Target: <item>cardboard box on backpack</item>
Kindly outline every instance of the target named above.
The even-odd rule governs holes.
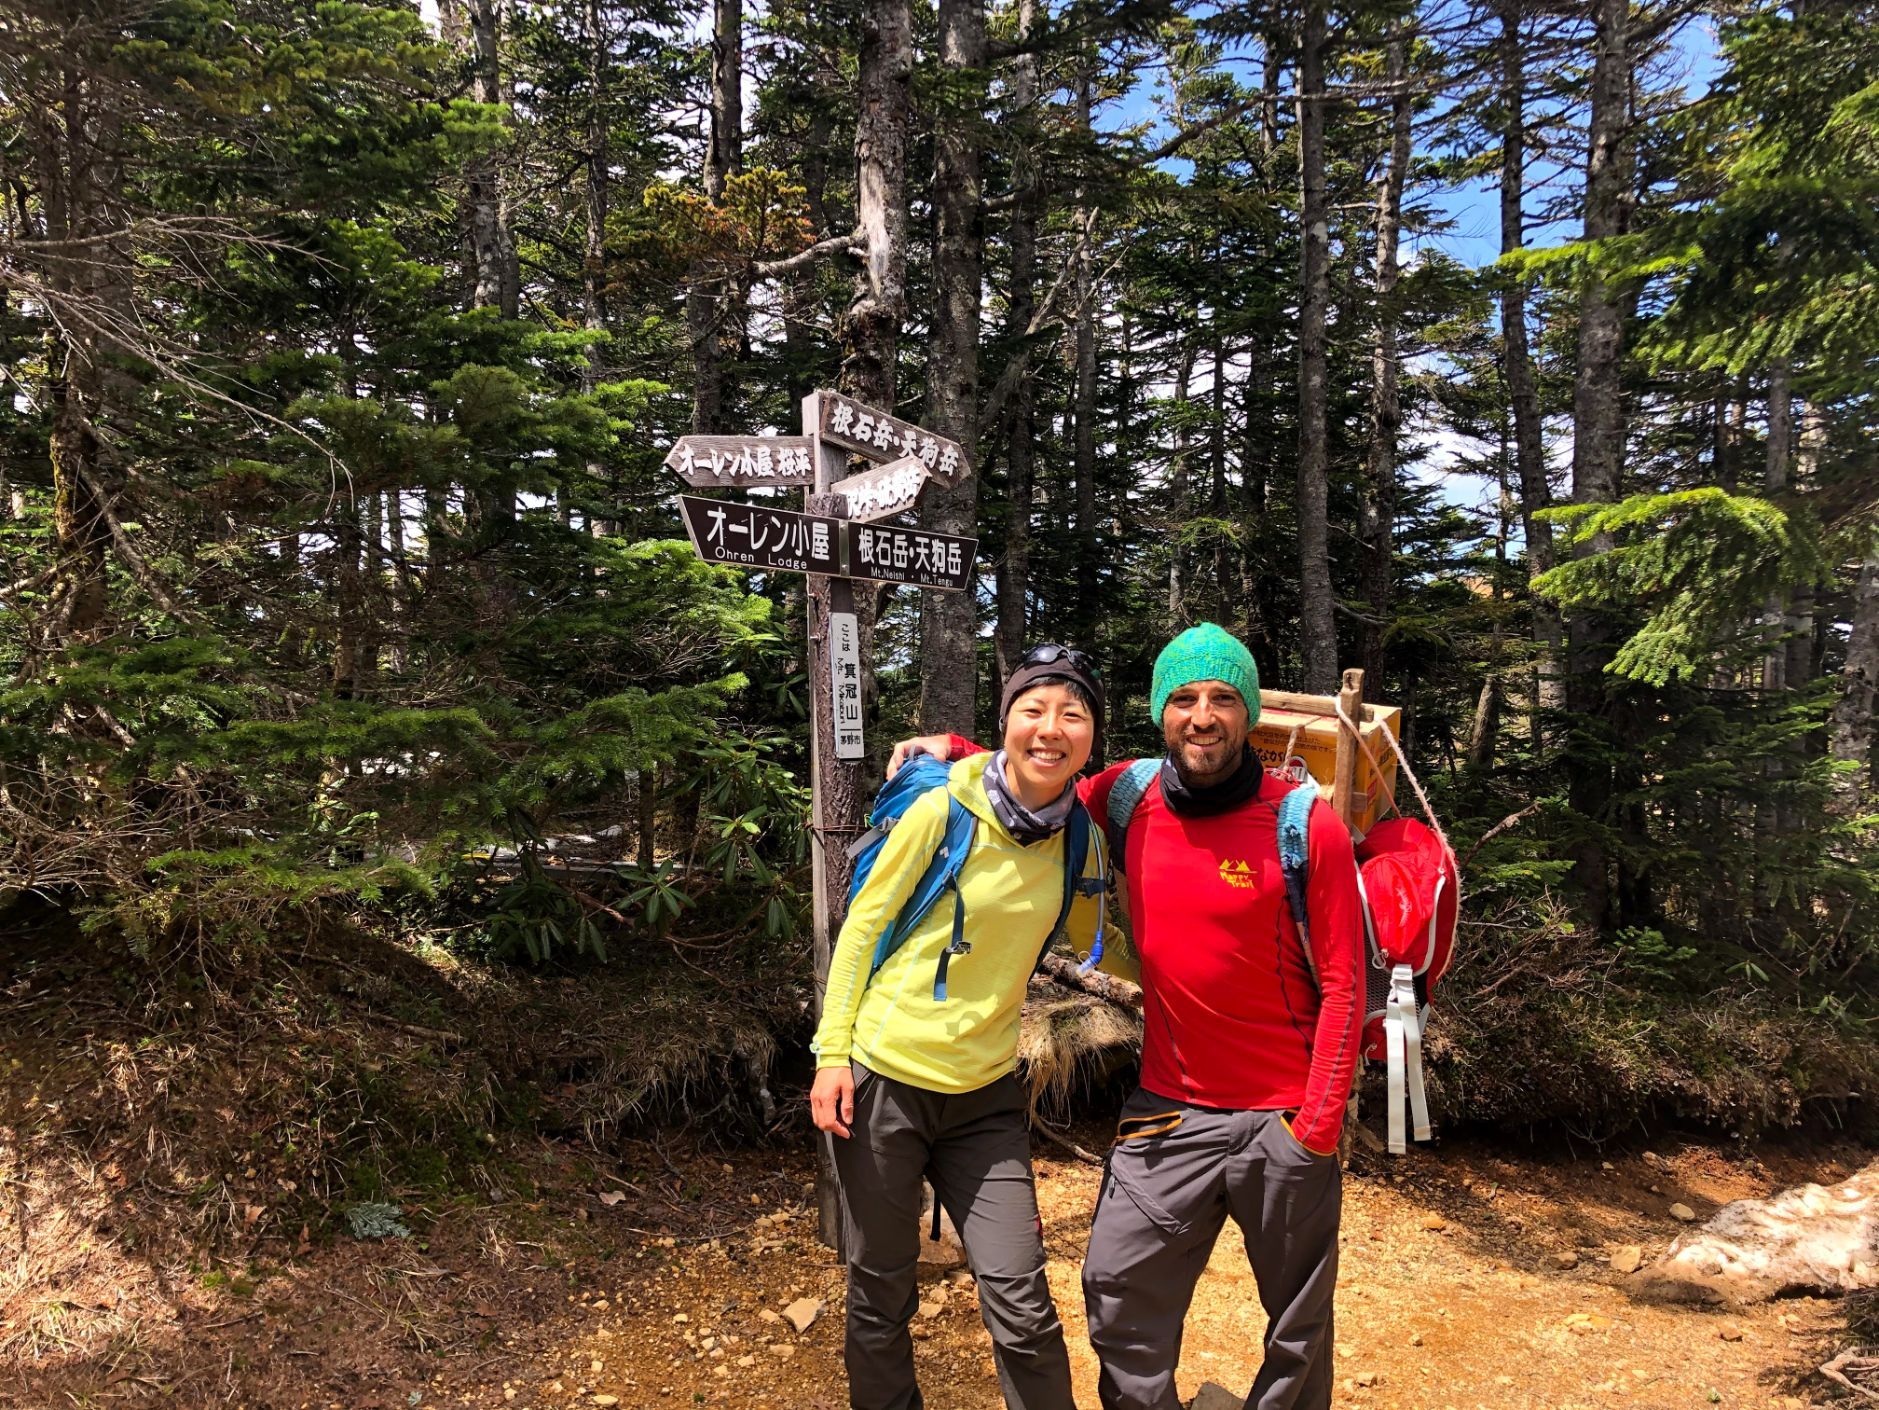
[[[1330,801],[1335,774],[1340,727],[1334,711],[1334,697],[1262,689],[1261,716],[1251,732],[1251,743],[1266,769],[1277,770],[1284,764],[1288,738],[1293,740],[1291,753],[1301,757],[1324,798]],[[1367,832],[1382,812],[1383,802],[1395,790],[1398,770],[1395,753],[1380,735],[1386,728],[1394,739],[1401,739],[1401,711],[1397,707],[1366,704],[1358,728],[1365,748],[1357,752],[1351,823],[1359,833]],[[1381,768],[1371,764],[1372,754]]]

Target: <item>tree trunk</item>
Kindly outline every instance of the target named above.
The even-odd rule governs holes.
[[[863,267],[844,324],[843,386],[852,396],[891,412],[895,403],[895,360],[904,312],[907,216],[905,159],[913,64],[910,0],[864,0],[861,11],[857,137],[857,225],[863,237]]]
[[[1579,304],[1578,367],[1574,390],[1573,502],[1610,503],[1619,497],[1625,434],[1622,370],[1624,299],[1595,269],[1587,273]],[[1627,0],[1592,0],[1596,53],[1592,79],[1584,201],[1584,237],[1591,241],[1620,234],[1632,188],[1632,149],[1627,139],[1630,68]],[[1596,733],[1610,722],[1610,701],[1603,670],[1609,656],[1610,626],[1598,612],[1583,612],[1570,623],[1572,655],[1567,704],[1574,718]],[[1607,823],[1613,782],[1608,739],[1593,739],[1570,771],[1570,800],[1575,812],[1589,824]],[[1609,912],[1610,889],[1605,848],[1589,830],[1576,848],[1574,872],[1590,921],[1602,928]],[[1593,542],[1581,551],[1604,552],[1610,542]]]
[[[1375,264],[1376,328],[1371,395],[1371,425],[1365,465],[1365,493],[1360,515],[1360,534],[1364,547],[1364,598],[1371,620],[1364,626],[1362,664],[1373,690],[1381,690],[1383,679],[1384,636],[1391,604],[1393,581],[1393,526],[1396,498],[1397,448],[1401,417],[1399,386],[1400,364],[1396,295],[1402,199],[1411,152],[1412,99],[1406,85],[1406,39],[1398,35],[1387,45],[1387,81],[1398,89],[1391,107],[1391,146],[1382,172],[1377,199]]]
[[[1779,498],[1788,491],[1793,439],[1792,396],[1789,368],[1783,363],[1771,369],[1767,400],[1767,432],[1764,489],[1769,498]],[[1765,600],[1763,616],[1763,636],[1767,646],[1762,668],[1762,689],[1771,693],[1788,687],[1786,641],[1788,594],[1777,590]]]
[[[1509,484],[1510,450],[1507,419],[1503,419],[1497,466],[1498,487],[1494,577],[1491,586],[1491,598],[1494,608],[1486,675],[1479,692],[1467,747],[1466,766],[1470,773],[1481,774],[1492,769],[1503,704],[1503,670],[1504,644],[1501,605],[1513,498]]]
[[[389,662],[394,672],[403,673],[409,666],[408,648],[411,628],[413,583],[411,577],[405,526],[403,492],[395,488],[386,493],[384,507],[387,543],[391,559],[391,575],[387,583],[387,615],[390,639]]]
[[[1096,613],[1098,542],[1097,530],[1095,428],[1097,392],[1097,315],[1094,282],[1095,242],[1085,240],[1077,267],[1076,280],[1077,307],[1075,345],[1075,429],[1074,452],[1077,541],[1075,576],[1077,598],[1074,635],[1081,646],[1094,647],[1098,626]],[[1077,114],[1079,129],[1087,138],[1091,133],[1094,78],[1094,57],[1087,57],[1077,80]],[[1089,208],[1090,193],[1080,185],[1077,194],[1077,230],[1087,232],[1093,228],[1094,212]]]
[[[723,200],[728,177],[741,167],[742,137],[742,0],[714,0],[710,125],[704,167],[705,196],[715,205]],[[723,433],[725,388],[724,353],[726,328],[731,316],[732,291],[720,281],[709,281],[696,272],[687,299],[687,319],[693,357],[694,381],[692,429],[694,433]]]
[[[1216,526],[1212,531],[1212,597],[1215,605],[1208,610],[1210,619],[1225,624],[1237,620],[1237,567],[1233,560],[1233,542],[1223,529],[1229,514],[1227,465],[1227,413],[1228,355],[1218,312],[1213,319],[1211,413],[1208,431],[1211,487],[1208,511]]]
[[[786,276],[783,299],[784,333],[791,404],[799,406],[803,398],[818,385],[816,331],[822,311],[816,267],[807,266]],[[800,162],[806,204],[814,230],[823,235],[836,228],[836,219],[828,198],[830,152],[833,145],[833,123],[828,91],[832,86],[826,71],[819,66],[811,76],[817,92],[813,111],[809,114]]]
[[[1815,625],[1815,585],[1809,582],[1796,585],[1789,596],[1786,613],[1787,655],[1785,674],[1790,687],[1803,688],[1815,679],[1819,670]],[[1825,440],[1825,427],[1819,406],[1812,402],[1802,401],[1799,414],[1798,444],[1792,483],[1797,493],[1809,493],[1816,484],[1821,450]]]
[[[132,327],[124,268],[130,257],[121,240],[110,235],[128,218],[122,202],[122,119],[113,82],[95,74],[103,59],[83,40],[66,57],[56,100],[29,114],[25,153],[39,185],[46,253],[40,261],[48,287],[63,306],[84,310],[81,317],[55,317],[44,341],[50,412],[48,447],[54,494],[54,529],[60,562],[51,598],[53,633],[67,641],[93,641],[113,630],[106,566],[112,550],[110,499],[112,492],[99,433],[120,378],[107,377],[107,357],[114,350],[100,326]]]
[[[364,643],[368,628],[361,560],[363,543],[361,502],[354,498],[335,503],[330,520],[333,527],[332,578],[334,587],[335,633],[330,684],[337,699],[348,700],[359,698],[361,666],[365,658]]]
[[[1178,358],[1173,394],[1175,417],[1175,438],[1170,465],[1170,508],[1167,535],[1170,547],[1167,587],[1168,632],[1171,636],[1191,624],[1186,602],[1185,571],[1185,554],[1181,544],[1181,534],[1191,514],[1190,495],[1190,423],[1187,411],[1196,352],[1191,342],[1183,339]]]
[[[608,92],[611,59],[601,0],[584,0],[584,18],[588,55],[589,104],[584,201],[586,236],[583,266],[582,301],[583,328],[597,337],[588,345],[582,376],[582,391],[591,396],[604,378],[605,354],[598,336],[605,332],[608,316],[605,259],[605,229],[609,206],[609,158],[610,134]],[[601,495],[607,485],[607,467],[599,461],[589,461],[585,467],[588,494]],[[610,508],[594,518],[596,529],[605,534],[616,530]],[[564,493],[563,510],[569,507]]]
[[[1325,116],[1324,69],[1326,38],[1325,0],[1305,0],[1297,87],[1301,189],[1302,248],[1299,335],[1300,376],[1297,484],[1303,674],[1305,691],[1318,694],[1335,694],[1340,676],[1328,542],[1327,316],[1330,296],[1328,207],[1325,174]]]
[[[978,353],[983,257],[979,148],[984,99],[985,0],[939,0],[939,60],[950,99],[938,117],[933,188],[935,289],[925,426],[960,443],[970,461],[977,462]],[[920,728],[925,732],[949,731],[971,736],[975,728],[977,623],[975,591],[922,593]],[[922,524],[936,531],[972,537],[977,530],[977,475],[949,488],[932,482],[922,495]]]
[[[504,196],[504,174],[509,154],[498,151],[475,155],[465,166],[466,189],[463,213],[471,259],[471,307],[495,309],[503,320],[515,319],[519,312],[519,263]],[[505,123],[513,117],[509,91],[502,82],[502,0],[440,0],[439,15],[446,41],[463,52],[471,69],[471,96],[476,103],[503,107]],[[473,520],[485,545],[505,536],[515,513],[515,493],[508,484],[486,483],[475,487]],[[496,581],[501,573],[494,557],[479,554],[474,573],[487,586],[500,614],[506,614],[509,593]]]
[[[519,263],[502,190],[506,156],[499,151],[476,155],[465,167],[467,187],[465,209],[473,267],[472,307],[496,307],[505,320],[517,317],[519,306]],[[501,0],[440,0],[440,15],[446,34],[466,50],[471,67],[471,95],[477,103],[508,108],[507,95],[501,80]]]
[[[1574,390],[1573,494],[1575,503],[1608,503],[1618,499],[1624,446],[1625,420],[1621,381],[1624,299],[1595,269],[1586,279],[1580,296],[1579,365]],[[1588,158],[1584,198],[1584,239],[1606,239],[1621,233],[1631,190],[1630,149],[1626,134],[1629,86],[1628,9],[1623,0],[1593,0],[1597,50],[1592,84]]]
[[[1873,792],[1873,710],[1879,682],[1879,534],[1872,536],[1866,557],[1861,564],[1849,607],[1850,627],[1842,676],[1842,694],[1832,713],[1830,747],[1833,758],[1855,766],[1851,772],[1837,776],[1836,791],[1848,805]]]
[[[48,338],[48,366],[59,370],[50,379],[49,397],[53,410],[49,444],[54,490],[54,524],[62,567],[53,595],[53,617],[59,636],[69,640],[88,641],[109,631],[108,595],[105,571],[111,540],[101,489],[99,446],[91,424],[99,403],[96,366],[85,340],[68,341],[56,335]]]
[[[1530,280],[1509,277],[1500,290],[1503,370],[1511,406],[1522,523],[1530,582],[1555,566],[1553,526],[1536,515],[1553,502],[1545,458],[1541,413],[1529,345],[1526,314]],[[1501,12],[1502,108],[1504,118],[1500,186],[1501,253],[1505,255],[1524,248],[1525,91],[1524,60],[1520,30],[1520,0],[1503,0]],[[1529,728],[1537,750],[1545,747],[1542,719],[1558,717],[1565,707],[1561,618],[1549,599],[1530,593],[1534,643],[1536,648],[1532,702],[1536,715]]]
[[[1031,378],[1023,378],[1014,392],[1008,417],[1007,456],[1007,512],[1003,550],[996,579],[997,611],[994,639],[1000,688],[1021,659],[1026,635],[1029,576],[1030,519],[1033,502],[1035,400]],[[1036,250],[1038,224],[1041,216],[1035,155],[1027,143],[1014,156],[1014,182],[1017,196],[1008,233],[1010,276],[1006,338],[1013,343],[1024,335],[1035,310]],[[1028,121],[1038,90],[1038,62],[1034,53],[1024,52],[1014,61],[1011,78],[1011,107]],[[1037,30],[1040,0],[1018,0],[1018,43],[1027,50]]]
[[[1267,381],[1273,361],[1268,346],[1256,337],[1250,345],[1248,372],[1242,400],[1243,438],[1241,449],[1241,503],[1240,520],[1245,538],[1239,557],[1241,580],[1239,596],[1243,612],[1243,641],[1259,660],[1270,647],[1269,630],[1259,589],[1262,557],[1258,547],[1264,540],[1273,450],[1271,403]]]

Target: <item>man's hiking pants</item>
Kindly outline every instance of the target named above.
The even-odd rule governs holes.
[[[853,1410],[920,1410],[910,1326],[918,1304],[916,1277],[921,1229],[922,1177],[927,1177],[958,1232],[974,1276],[1005,1402],[1013,1410],[1074,1410],[1065,1338],[1048,1286],[1025,1120],[1026,1099],[1012,1075],[970,1093],[950,1095],[919,1089],[873,1072],[856,1062],[855,1120],[849,1138],[832,1140],[842,1190],[848,1266],[845,1356]]]
[[[1127,1103],[1098,1198],[1083,1274],[1089,1335],[1100,1362],[1099,1395],[1103,1410],[1179,1410],[1175,1381],[1185,1318],[1195,1286],[1228,1215],[1239,1225],[1268,1321],[1262,1363],[1246,1402],[1248,1410],[1324,1410],[1331,1405],[1333,1322],[1342,1174],[1337,1158],[1314,1155],[1297,1143],[1277,1111],[1227,1111],[1197,1107],[1138,1090]]]

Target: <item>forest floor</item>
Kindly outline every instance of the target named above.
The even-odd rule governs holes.
[[[23,1407],[171,1405],[366,1410],[418,1407],[740,1406],[747,1410],[837,1410],[844,1405],[841,1270],[814,1238],[812,1162],[803,1148],[709,1150],[675,1137],[618,1143],[610,1155],[549,1140],[511,1151],[511,1181],[533,1197],[459,1198],[410,1213],[410,1237],[266,1237],[221,1259],[142,1258],[113,1227],[113,1207],[130,1197],[100,1168],[52,1188],[43,1170],[1,1168],[0,1405]],[[1336,1357],[1339,1406],[1439,1410],[1593,1407],[1812,1406],[1836,1399],[1815,1369],[1848,1341],[1842,1305],[1799,1297],[1733,1311],[1635,1301],[1610,1259],[1624,1245],[1641,1245],[1647,1267],[1682,1228],[1668,1211],[1679,1200],[1705,1218],[1722,1203],[1806,1180],[1838,1181],[1866,1159],[1853,1145],[1743,1148],[1687,1143],[1553,1154],[1460,1140],[1393,1161],[1360,1150],[1347,1179]],[[971,1280],[961,1269],[925,1269],[915,1352],[928,1402],[938,1410],[990,1410],[1000,1402]],[[1189,1318],[1178,1384],[1184,1400],[1210,1380],[1243,1394],[1258,1364],[1262,1318],[1243,1254],[1230,1232],[1219,1243]],[[1085,1342],[1077,1273],[1100,1171],[1045,1149],[1036,1162],[1052,1282],[1067,1327],[1079,1404],[1095,1406],[1095,1364]],[[780,1315],[804,1299],[823,1307],[800,1333]]]

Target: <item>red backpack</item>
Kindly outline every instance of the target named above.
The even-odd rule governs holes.
[[[1400,1154],[1406,1149],[1405,1114],[1411,1118],[1415,1140],[1428,1140],[1432,1134],[1421,1061],[1421,1034],[1428,1021],[1431,994],[1452,963],[1460,899],[1459,873],[1455,855],[1439,832],[1427,824],[1399,816],[1374,826],[1356,845],[1368,954],[1363,1055],[1386,1065],[1389,1150]]]

